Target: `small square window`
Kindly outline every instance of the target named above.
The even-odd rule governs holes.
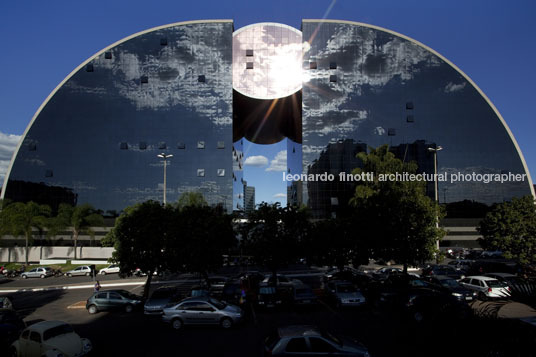
[[[338,205],[339,204],[338,199],[338,197],[330,197],[331,205],[334,206]]]
[[[177,149],[185,149],[185,143],[181,142],[180,141],[177,145]]]
[[[205,147],[205,142],[203,141],[198,141],[197,144],[197,148],[200,149],[204,149]]]
[[[414,109],[414,105],[413,102],[407,102],[406,105],[406,109],[408,110],[412,110]]]
[[[91,64],[87,64],[86,67],[86,72],[94,72],[94,68],[93,64],[89,63]]]
[[[199,75],[198,78],[198,82],[205,83],[206,81],[205,75]]]
[[[226,176],[225,175],[225,169],[217,169],[217,176],[222,177]]]
[[[53,170],[46,170],[45,173],[45,177],[53,177]]]
[[[205,169],[197,169],[197,176],[200,177],[204,177],[205,175]]]
[[[407,118],[407,122],[409,123],[413,123],[414,121],[414,116],[412,115],[408,115]]]
[[[106,52],[105,53],[105,59],[112,59],[112,53],[108,51]]]
[[[246,65],[246,69],[251,69],[255,68],[253,66],[253,62],[247,62]]]
[[[139,145],[139,149],[142,150],[146,150],[147,148],[147,143],[145,142],[140,142]]]
[[[140,79],[141,83],[148,83],[148,76],[142,76]]]
[[[337,69],[337,65],[336,62],[330,62],[329,68],[332,69]]]
[[[36,151],[37,149],[36,144],[34,143],[32,143],[28,145],[28,150],[31,151]]]
[[[225,147],[225,142],[223,141],[218,141],[217,144],[217,149],[224,149]]]
[[[309,69],[317,69],[317,62],[310,62],[309,65]]]
[[[128,150],[128,143],[126,142],[121,142],[120,145],[120,149],[123,150]]]
[[[163,150],[167,149],[167,144],[164,142],[160,142],[159,145],[159,149],[162,150]]]
[[[330,76],[329,78],[330,82],[337,82],[337,75],[330,75]]]
[[[395,136],[396,134],[396,129],[394,128],[388,128],[388,136]]]
[[[168,41],[167,38],[161,38],[160,41],[160,45],[162,46],[166,46],[168,45]]]
[[[248,57],[252,57],[253,55],[253,49],[247,49],[246,52],[246,56]]]

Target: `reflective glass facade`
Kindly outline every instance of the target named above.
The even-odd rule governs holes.
[[[231,74],[233,25],[231,21],[178,23],[177,24],[152,30],[135,36],[103,51],[77,70],[53,95],[29,127],[13,164],[6,187],[5,197],[14,200],[35,200],[56,205],[60,202],[89,203],[98,209],[119,211],[129,205],[149,199],[163,200],[163,161],[156,156],[160,153],[173,154],[167,165],[167,202],[175,202],[184,191],[201,191],[209,204],[221,203],[232,211],[232,81]]]
[[[346,155],[341,147],[353,140],[356,151],[362,146],[377,147],[388,143],[396,156],[404,160],[418,162],[421,172],[433,173],[433,154],[427,148],[441,145],[444,149],[437,154],[438,172],[455,173],[504,173],[527,174],[514,142],[500,118],[486,99],[466,77],[439,56],[423,46],[390,32],[355,23],[327,22],[306,19],[302,24],[303,39],[311,45],[304,51],[303,64],[304,77],[303,90],[303,170],[307,173],[326,168],[349,170],[336,164],[327,165],[331,158],[341,161]],[[470,200],[488,204],[499,202],[531,193],[528,175],[524,182],[487,183],[479,182],[439,182],[439,201],[449,203]],[[341,202],[338,191],[333,189],[334,183],[327,185],[309,183],[303,187],[304,197],[316,216],[329,216]]]

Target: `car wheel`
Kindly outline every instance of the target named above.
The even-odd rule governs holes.
[[[27,279],[27,275],[22,275],[23,280],[24,279]]]
[[[133,310],[133,306],[131,304],[127,304],[125,307],[125,312],[127,313],[131,313]]]
[[[106,273],[107,272],[103,271],[99,273],[102,275],[106,275]]]
[[[45,276],[46,275],[42,274],[40,276],[41,279],[45,278]]]
[[[84,275],[89,276],[90,276],[90,273],[88,272]]]
[[[72,277],[72,274],[69,273],[65,274],[69,277]]]
[[[424,316],[422,312],[416,311],[413,315],[413,320],[418,323],[420,323],[424,320]]]
[[[173,320],[172,321],[172,327],[176,330],[178,330],[182,328],[183,327],[183,323],[181,319],[177,318]]]
[[[233,324],[232,320],[228,318],[223,318],[220,323],[222,328],[227,329],[231,328]]]
[[[98,310],[96,306],[95,305],[91,305],[88,307],[88,311],[90,314],[94,314],[98,312]]]

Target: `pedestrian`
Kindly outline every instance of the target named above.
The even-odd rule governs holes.
[[[101,287],[99,281],[97,280],[94,286],[94,291],[97,292],[99,291]]]

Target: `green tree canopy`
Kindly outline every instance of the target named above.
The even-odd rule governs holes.
[[[485,249],[502,251],[505,257],[515,259],[522,263],[536,263],[536,208],[534,199],[531,195],[520,198],[514,198],[509,202],[496,204],[480,223],[478,229],[483,237],[481,244]]]
[[[412,174],[417,172],[417,165],[413,162],[405,163],[395,157],[389,150],[388,146],[384,145],[376,149],[371,149],[369,154],[363,153],[357,154],[364,164],[363,169],[358,168],[352,173],[370,172],[374,173],[374,180],[362,182],[356,187],[355,194],[350,203],[354,206],[368,236],[373,257],[388,260],[394,260],[403,264],[406,270],[408,265],[413,265],[421,263],[432,258],[435,251],[436,241],[444,235],[444,231],[435,227],[440,211],[436,203],[425,194],[425,181],[391,180],[385,175],[389,174],[404,173]]]
[[[25,263],[28,265],[29,246],[33,243],[33,228],[42,231],[49,223],[49,218],[51,214],[51,208],[46,205],[41,205],[34,202],[29,202],[25,203],[19,202],[15,202],[4,207],[0,213],[0,231],[1,235],[10,234],[14,236],[25,236],[25,247],[26,251],[25,256]]]

